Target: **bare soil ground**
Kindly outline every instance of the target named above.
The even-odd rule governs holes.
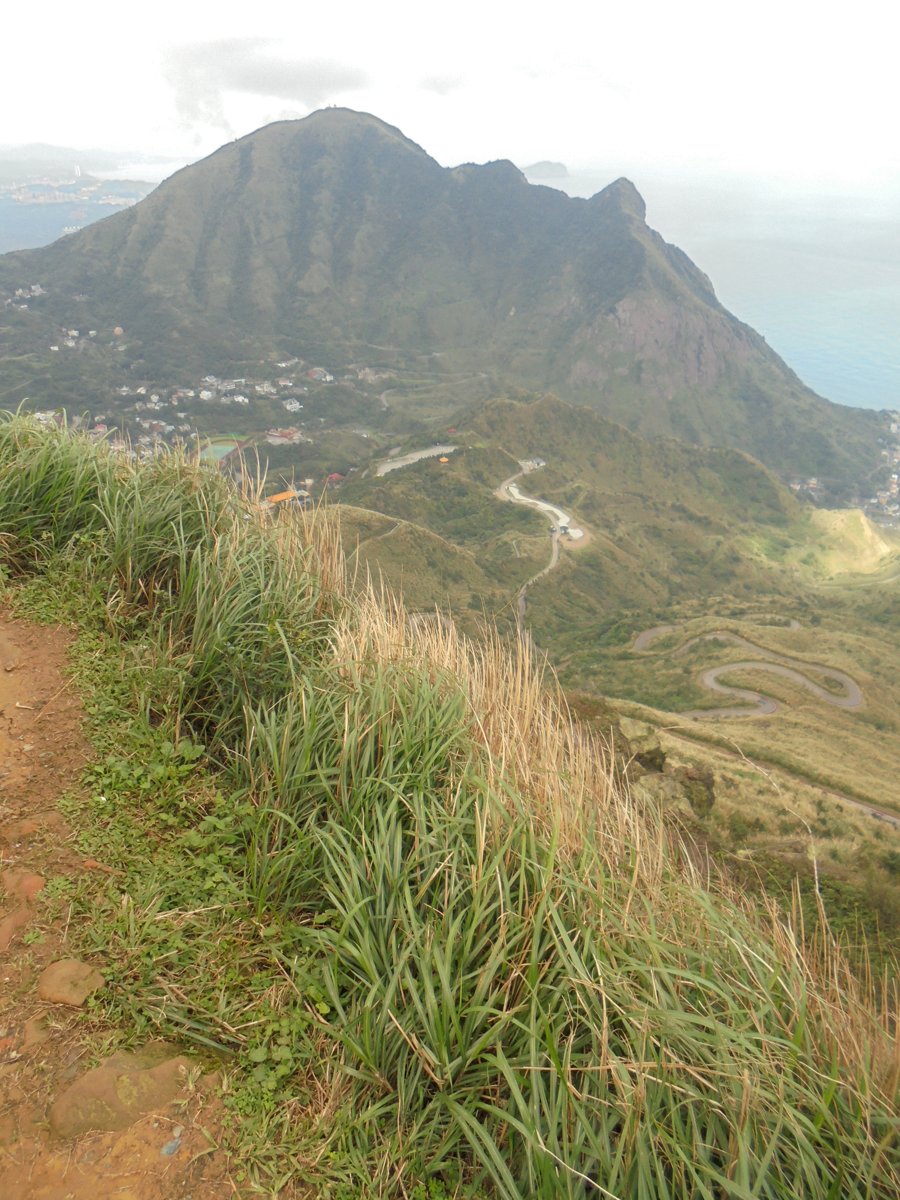
[[[31,626],[0,614],[0,1196],[5,1200],[214,1200],[236,1194],[220,1143],[223,1115],[214,1078],[178,1055],[178,1048],[152,1044],[142,1057],[115,1056],[105,1059],[106,1071],[97,1071],[104,1031],[98,1017],[86,1022],[81,1004],[53,1002],[43,974],[51,964],[75,958],[65,913],[52,920],[40,896],[45,884],[61,875],[104,870],[103,865],[79,855],[73,835],[55,806],[62,792],[76,788],[88,751],[82,736],[82,708],[65,674],[68,632]],[[103,961],[86,964],[103,972]]]

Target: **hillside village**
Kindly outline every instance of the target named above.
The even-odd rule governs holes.
[[[900,411],[885,410],[884,415],[885,421],[885,432],[883,436],[881,453],[884,469],[882,474],[883,486],[876,488],[873,493],[860,499],[859,505],[873,521],[879,524],[890,527],[900,527]],[[805,479],[790,480],[790,487],[799,496],[815,504],[821,504],[825,498],[825,490],[816,476]]]
[[[294,355],[260,363],[258,375],[220,376],[211,371],[173,385],[149,379],[119,385],[108,398],[105,411],[96,412],[84,425],[90,434],[145,459],[161,448],[186,442],[201,443],[204,455],[225,463],[232,453],[254,447],[311,446],[326,429],[363,423],[369,415],[387,410],[385,384],[397,380],[398,370],[371,363],[327,367]],[[883,410],[882,456],[884,469],[872,494],[858,496],[857,502],[878,524],[900,526],[900,411]],[[127,349],[126,330],[118,323],[109,331],[62,326],[47,348],[51,355],[83,354],[109,346],[115,352]],[[46,288],[40,282],[25,284],[0,300],[0,309],[26,313],[48,295]],[[796,494],[814,504],[828,504],[828,488],[818,477],[793,478],[789,484]],[[340,417],[322,390],[336,384],[353,395],[349,406],[342,403]],[[322,483],[332,487],[344,477],[330,468],[322,473]],[[369,439],[369,429],[354,429],[361,439]],[[43,410],[40,414],[47,420],[53,411]]]
[[[876,491],[874,495],[866,501],[865,506],[869,515],[885,524],[900,526],[900,411],[888,412],[889,423],[888,428],[889,436],[885,440],[886,444],[881,454],[887,461],[890,471],[887,486]]]
[[[80,202],[94,204],[109,208],[128,208],[150,191],[152,185],[103,180],[88,176],[79,175],[74,178],[56,178],[50,177],[0,185],[0,197],[21,205],[44,205],[67,204]]]
[[[68,423],[141,461],[151,457],[164,448],[187,443],[200,444],[201,455],[225,463],[232,454],[254,447],[312,446],[324,432],[346,422],[366,410],[383,413],[387,407],[380,391],[370,390],[396,378],[397,371],[369,365],[353,364],[333,370],[295,355],[261,364],[258,375],[226,376],[209,372],[171,385],[148,379],[117,386],[103,405],[83,416],[67,413]],[[53,356],[89,352],[106,340],[124,345],[125,330],[119,324],[109,331],[63,327],[48,349]],[[46,294],[40,283],[21,288],[2,303],[26,311],[31,301]],[[35,414],[43,421],[62,420],[60,409],[38,409]],[[344,478],[340,472],[323,471],[322,482],[331,487]],[[334,386],[341,392],[343,404],[332,404],[326,390]],[[370,437],[369,429],[357,428],[353,432],[364,441]]]

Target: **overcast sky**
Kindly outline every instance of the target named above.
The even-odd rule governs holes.
[[[334,6],[256,0],[235,13],[223,2],[158,0],[141,8],[100,0],[78,7],[52,0],[49,5],[20,5],[4,15],[4,103],[0,109],[0,143],[42,142],[130,150],[192,160],[268,122],[334,103],[369,111],[398,126],[444,165],[504,157],[523,165],[545,157],[562,160],[573,169],[596,167],[640,179],[641,171],[762,179],[779,188],[860,193],[900,191],[896,49],[885,0],[835,4],[822,0],[760,0],[740,6],[717,0],[647,0],[631,7],[602,0],[535,5],[459,0],[452,4],[358,0]]]

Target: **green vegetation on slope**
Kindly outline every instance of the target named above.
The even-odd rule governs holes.
[[[824,931],[804,937],[764,913],[753,914],[720,883],[704,887],[671,830],[615,786],[607,758],[521,659],[511,660],[496,641],[471,647],[444,625],[413,628],[399,607],[345,587],[339,552],[326,526],[266,522],[218,476],[175,457],[138,467],[64,433],[15,418],[0,426],[0,529],[12,600],[46,610],[49,578],[84,628],[79,678],[94,687],[95,731],[107,731],[88,804],[118,875],[113,885],[77,886],[66,896],[79,937],[105,955],[111,978],[130,983],[127,1019],[237,1057],[231,1103],[257,1136],[235,1146],[245,1163],[335,1196],[415,1195],[529,1197],[893,1197],[900,1182],[895,1118],[900,1058],[890,1016],[879,1016]],[[147,836],[160,852],[147,862]]]
[[[647,441],[589,411],[548,396],[519,399],[494,399],[457,418],[459,449],[445,465],[429,459],[384,476],[360,475],[343,486],[338,499],[425,526],[473,554],[478,567],[495,582],[486,595],[492,604],[497,590],[508,605],[522,583],[546,564],[549,553],[546,517],[495,498],[494,490],[505,479],[520,471],[519,460],[544,459],[546,464],[519,482],[526,492],[561,506],[589,531],[590,540],[562,556],[559,568],[530,589],[528,619],[537,643],[565,668],[564,680],[577,686],[606,688],[602,665],[603,647],[653,623],[673,605],[696,598],[721,595],[787,597],[797,594],[797,582],[771,548],[782,546],[794,550],[811,542],[804,508],[763,466],[737,451],[691,447],[672,441]],[[382,563],[390,584],[399,584],[396,557]],[[370,547],[375,562],[388,541]]]
[[[883,809],[900,808],[895,765],[900,647],[895,605],[896,543],[858,512],[826,512],[805,507],[758,463],[734,451],[690,448],[675,442],[648,442],[584,409],[548,397],[492,400],[457,418],[459,449],[443,466],[432,458],[382,477],[358,476],[338,494],[386,514],[406,515],[442,533],[444,550],[431,560],[412,549],[428,543],[428,532],[410,524],[408,538],[372,538],[359,549],[368,569],[381,568],[391,585],[407,587],[417,609],[446,604],[468,629],[467,587],[506,629],[514,616],[516,589],[547,565],[550,552],[546,518],[496,499],[493,488],[525,459],[542,458],[546,464],[518,481],[526,492],[562,505],[590,534],[587,544],[563,544],[557,568],[528,588],[525,624],[571,693],[629,711],[631,703],[652,707],[651,722],[724,749],[715,764],[722,801],[697,835],[730,852],[751,854],[762,871],[798,875],[805,887],[817,868],[831,887],[855,891],[882,914],[882,935],[890,940],[900,935],[900,891],[892,864],[898,838],[892,826],[865,815],[862,827],[852,816],[853,797]],[[864,703],[851,711],[830,706],[772,673],[749,673],[742,683],[780,701],[780,711],[766,717],[690,721],[679,713],[715,708],[724,702],[699,681],[702,671],[755,656],[746,648],[718,640],[682,645],[721,629],[791,658],[823,665],[810,676],[828,689],[829,668],[849,673],[862,686]],[[780,785],[796,791],[817,786],[829,816],[819,817],[810,798],[766,801],[751,783],[735,778],[727,753],[790,772]],[[678,627],[643,653],[632,650],[638,632],[663,623]],[[530,538],[510,535],[511,512],[535,527]],[[794,816],[773,811],[786,805],[804,810],[814,841]],[[462,570],[451,589],[444,566],[452,562]],[[843,816],[828,788],[851,799]],[[709,755],[698,746],[694,759],[703,766]],[[353,546],[353,517],[346,527],[348,549]],[[743,818],[730,822],[732,808],[744,808]]]

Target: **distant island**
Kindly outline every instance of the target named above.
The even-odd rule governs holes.
[[[534,179],[558,179],[567,178],[569,174],[567,167],[562,163],[544,160],[522,168],[524,174]]]

